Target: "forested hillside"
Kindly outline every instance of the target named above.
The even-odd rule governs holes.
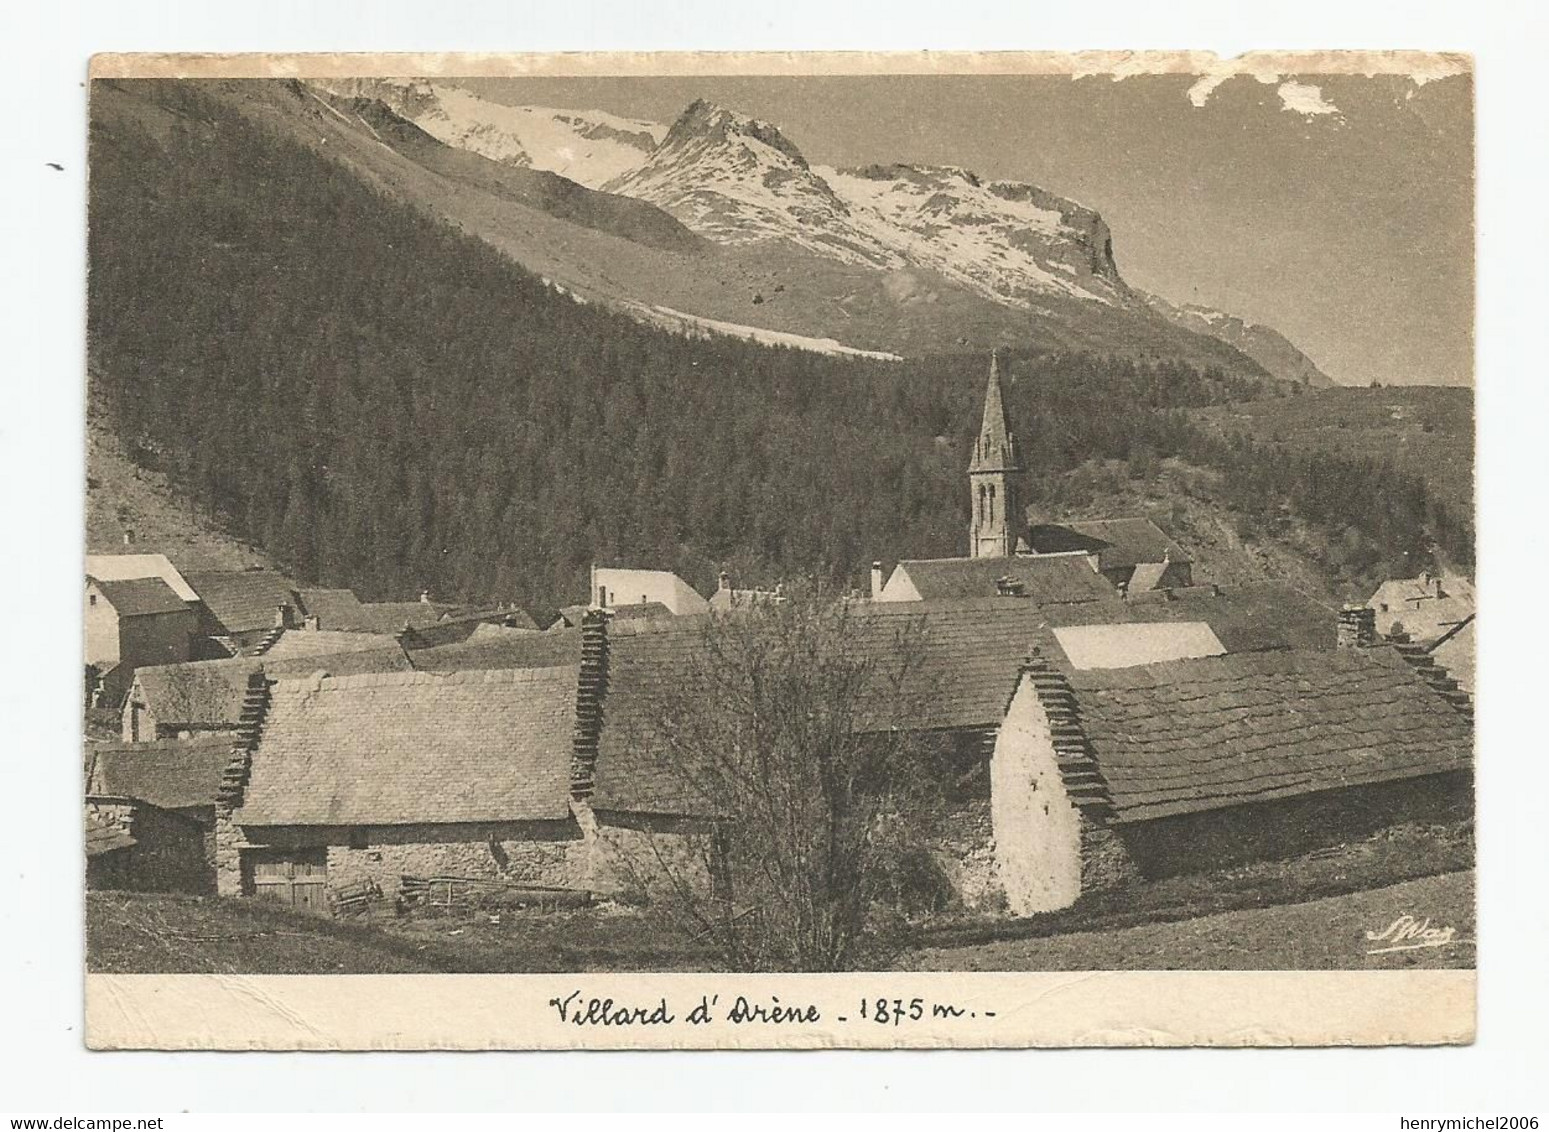
[[[963,473],[988,361],[981,353],[899,362],[826,356],[656,330],[564,296],[484,244],[369,188],[338,165],[187,87],[164,99],[177,124],[151,132],[124,119],[92,128],[90,328],[94,383],[109,424],[142,460],[157,464],[206,516],[268,551],[303,581],[352,586],[368,598],[404,597],[427,587],[443,598],[517,601],[543,610],[583,597],[586,564],[594,559],[673,567],[704,590],[723,565],[748,584],[806,572],[857,580],[873,558],[961,554],[968,517]],[[1174,363],[1047,355],[1009,357],[1008,403],[1030,461],[1033,506],[1056,510],[1068,503],[1060,474],[1092,458],[1124,459],[1139,478],[1170,454],[1222,470],[1227,491],[1256,522],[1294,511],[1355,545],[1346,568],[1367,575],[1422,554],[1436,511],[1423,483],[1374,458],[1303,460],[1208,436],[1182,410],[1263,395],[1267,387]]]

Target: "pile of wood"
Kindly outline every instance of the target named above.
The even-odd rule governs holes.
[[[353,915],[366,911],[374,904],[383,899],[383,892],[374,880],[367,878],[358,882],[342,886],[332,893],[331,898],[334,913],[338,915]]]
[[[442,875],[430,877],[406,875],[400,877],[402,899],[405,906],[449,910],[499,906],[534,907],[540,910],[590,905],[592,897],[591,891],[542,886],[492,879]]]

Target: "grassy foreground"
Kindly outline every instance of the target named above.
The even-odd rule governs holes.
[[[601,908],[565,913],[347,922],[251,901],[94,891],[87,899],[88,965],[98,972],[288,974],[692,970],[713,967],[712,957],[682,941],[673,929],[637,911]],[[1304,902],[1234,910],[1187,919],[918,948],[902,953],[896,965],[908,969],[989,970],[1213,969],[1323,969],[1472,966],[1474,961],[1473,873],[1457,872]],[[1448,945],[1367,954],[1388,944],[1365,939],[1405,915],[1454,931]]]

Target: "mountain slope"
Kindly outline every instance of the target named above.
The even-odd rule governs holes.
[[[348,98],[379,101],[398,115],[413,122],[440,141],[508,165],[557,173],[591,189],[642,163],[667,132],[660,124],[617,117],[600,111],[578,111],[529,106],[512,107],[484,99],[457,85],[412,79],[378,78],[370,79],[314,80],[311,85]]]
[[[1321,371],[1316,364],[1282,335],[1270,327],[1246,322],[1239,318],[1202,306],[1176,303],[1148,294],[1145,298],[1151,307],[1174,324],[1188,330],[1213,337],[1227,343],[1254,360],[1273,376],[1297,384],[1321,388],[1336,387],[1338,383]]]
[[[656,261],[629,247],[591,248],[433,188],[422,189],[421,201],[577,295],[667,322],[682,315],[749,327],[751,332],[835,340],[849,348],[919,354],[955,345],[1097,350],[1123,355],[1172,357],[1245,374],[1261,374],[1260,366],[1228,343],[1167,323],[1128,290],[1118,273],[1107,228],[1098,214],[1033,186],[979,180],[964,170],[891,166],[846,171],[814,169],[776,127],[705,102],[693,103],[668,130],[592,112],[563,112],[592,148],[560,129],[561,144],[518,131],[561,112],[499,106],[447,84],[375,80],[307,84],[312,91],[366,119],[403,115],[459,155],[489,157],[502,171],[558,169],[618,196],[658,205],[715,249],[691,266]],[[399,148],[412,160],[445,173],[449,161],[423,147]],[[499,177],[486,172],[473,179],[485,185]]]

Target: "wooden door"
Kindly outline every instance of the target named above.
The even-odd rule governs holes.
[[[249,879],[249,889],[255,897],[309,910],[322,910],[326,908],[326,847],[289,850],[279,849],[243,850],[243,859]]]

